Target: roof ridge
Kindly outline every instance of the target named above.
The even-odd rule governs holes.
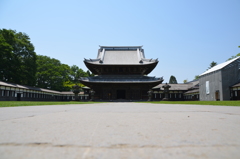
[[[198,76],[204,76],[202,75],[208,74],[215,71],[220,70],[228,65],[238,59],[240,59],[240,56],[237,57],[228,61],[226,61],[215,66],[209,69],[203,73]]]
[[[143,45],[141,46],[103,46],[99,45],[99,47],[104,48],[130,48],[143,47]]]

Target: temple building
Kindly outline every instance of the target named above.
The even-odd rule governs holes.
[[[89,87],[94,91],[93,95],[95,100],[116,100],[120,99],[129,100],[148,100],[148,91],[159,84],[161,84],[164,78],[151,77],[147,76],[156,66],[158,63],[158,59],[145,59],[144,49],[142,49],[142,46],[100,46],[97,57],[96,59],[85,59],[84,62],[86,66],[95,76],[91,77],[81,77],[80,80],[81,83]]]

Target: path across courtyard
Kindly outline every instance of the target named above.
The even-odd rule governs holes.
[[[183,105],[165,105],[141,103],[101,103],[99,104],[65,105],[51,106],[36,106],[18,107],[0,108],[0,158],[41,159],[48,159],[52,158],[61,159],[69,158],[84,159],[92,158],[107,159],[123,158],[136,159],[142,158],[146,159],[173,158],[179,159],[194,158],[214,158],[219,159],[223,158],[240,159],[240,107]]]

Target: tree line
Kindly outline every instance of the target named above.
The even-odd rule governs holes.
[[[93,76],[89,71],[84,71],[76,65],[70,66],[66,64],[62,64],[59,60],[45,56],[41,55],[37,55],[35,51],[34,46],[31,42],[29,37],[27,34],[13,30],[4,29],[0,29],[0,81],[2,81],[24,85],[32,86],[49,89],[60,91],[70,91],[73,85],[79,84],[78,78],[81,77]]]

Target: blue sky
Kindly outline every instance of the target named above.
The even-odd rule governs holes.
[[[159,58],[159,64],[149,76],[164,77],[166,83],[171,75],[174,75],[179,83],[182,83],[184,79],[191,80],[196,76],[204,72],[212,61],[219,63],[225,62],[230,57],[240,52],[240,19],[240,0],[153,0],[96,0],[94,1],[70,0],[0,0],[0,28],[12,29],[29,35],[34,46],[37,54],[44,55],[60,60],[63,64],[76,65],[86,71],[87,69],[83,62],[83,58],[96,58],[99,45],[106,46],[136,46],[143,45],[144,50],[147,58]]]

